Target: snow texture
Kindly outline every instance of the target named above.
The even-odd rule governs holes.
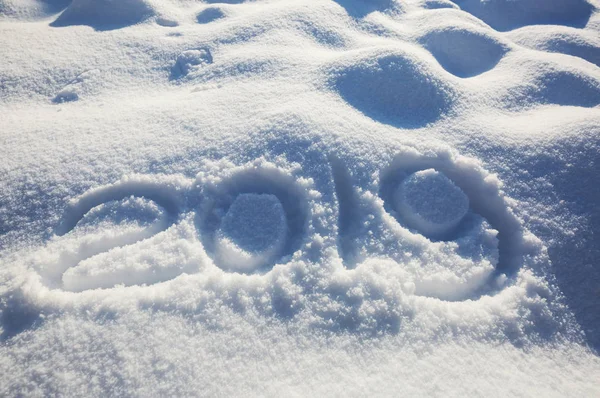
[[[251,270],[260,267],[269,262],[281,252],[285,244],[287,233],[287,222],[283,207],[276,196],[264,194],[240,194],[234,201],[223,218],[216,237],[216,251],[219,263],[231,270]]]
[[[600,4],[595,0],[0,0],[0,309],[0,396],[600,396],[600,266],[600,112]]]
[[[50,26],[63,27],[75,25],[87,25],[100,30],[115,29],[142,21],[150,16],[154,15],[154,11],[146,0],[72,0],[70,4],[66,8]]]
[[[398,212],[405,222],[425,235],[432,236],[441,236],[453,230],[464,218],[469,208],[469,199],[463,192],[446,177],[433,169],[427,169],[413,174],[400,183],[395,193],[395,204]]]

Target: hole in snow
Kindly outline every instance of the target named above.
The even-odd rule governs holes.
[[[287,234],[287,223],[284,209],[276,196],[267,194],[241,194],[234,201],[225,215],[217,232],[215,246],[217,259],[221,266],[230,270],[244,272],[251,270],[271,262],[280,255],[285,245]]]
[[[443,174],[433,169],[428,169],[414,173],[399,184],[394,194],[394,202],[396,210],[403,221],[409,226],[429,237],[436,237],[443,236],[454,230],[466,215],[469,209],[469,200],[462,190]]]
[[[225,13],[219,8],[215,7],[208,7],[199,13],[196,18],[199,24],[206,24],[217,20],[225,17]]]

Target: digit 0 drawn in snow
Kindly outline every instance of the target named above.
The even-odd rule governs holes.
[[[199,173],[197,178],[198,194],[201,209],[197,214],[197,226],[205,247],[218,266],[225,270],[246,273],[265,272],[269,270],[277,263],[286,262],[306,241],[312,228],[311,215],[311,196],[315,197],[316,191],[312,191],[310,182],[294,176],[294,171],[283,169],[261,158],[249,164],[236,167],[226,162],[215,166],[224,167],[215,174],[213,170]]]

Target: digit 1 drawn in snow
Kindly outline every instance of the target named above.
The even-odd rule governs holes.
[[[369,235],[369,223],[367,219],[370,213],[369,205],[365,206],[365,202],[361,198],[360,194],[354,184],[353,177],[347,165],[339,158],[333,155],[329,157],[334,184],[338,208],[338,232],[337,236],[339,253],[346,268],[352,269],[369,255],[364,241]]]

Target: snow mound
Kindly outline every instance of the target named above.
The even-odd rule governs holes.
[[[107,30],[120,28],[141,22],[155,15],[155,11],[151,4],[146,0],[73,0],[68,6],[51,25],[57,27],[63,27],[75,25],[87,25],[92,27],[97,30]]]
[[[270,262],[280,254],[284,247],[287,234],[287,223],[285,213],[280,201],[274,195],[258,194],[240,194],[234,201],[223,218],[216,237],[216,255],[221,266],[233,271],[250,272]]]
[[[166,17],[162,16],[156,18],[156,23],[161,26],[166,27],[175,27],[179,26],[179,24],[176,20]]]
[[[449,0],[425,0],[423,3],[423,7],[426,9],[441,9],[445,8],[458,9],[460,8],[455,4]]]
[[[525,26],[542,24],[563,25],[578,27],[584,27],[594,11],[594,7],[586,0],[523,0],[519,1],[505,0],[455,0],[461,9],[470,13],[479,18],[495,29],[502,31],[506,31]]]
[[[355,17],[364,17],[364,16],[374,12],[378,12],[387,13],[392,15],[396,15],[403,12],[403,3],[397,0],[333,0],[343,7],[351,15]]]
[[[523,28],[510,32],[509,37],[516,43],[534,49],[543,51],[560,53],[582,58],[600,67],[600,39],[597,34],[567,27],[560,27],[532,26]]]
[[[417,128],[436,121],[451,109],[455,94],[453,88],[428,66],[414,55],[407,52],[385,52],[354,57],[347,61],[347,65],[335,70],[334,75],[335,88],[347,102],[368,116],[376,120],[407,128]]]
[[[24,19],[34,19],[43,18],[61,11],[67,7],[71,0],[0,0],[0,18],[4,17]]]
[[[441,236],[453,230],[464,218],[469,208],[469,198],[454,183],[441,173],[432,169],[427,169],[413,174],[404,180],[399,186],[395,194],[396,209],[402,218],[411,226],[427,236]]]
[[[432,54],[444,69],[457,76],[463,78],[475,76],[485,72],[493,68],[508,50],[507,46],[501,43],[489,34],[481,31],[462,28],[450,27],[451,28],[438,29],[431,32],[419,40]]]
[[[225,17],[225,13],[221,9],[217,7],[208,7],[197,14],[196,19],[198,23],[202,24],[206,24],[217,20]]]
[[[600,104],[600,76],[585,71],[580,69],[565,69],[552,64],[540,64],[536,72],[529,78],[531,80],[526,84],[521,84],[516,87],[510,95],[509,101],[514,105],[527,106],[543,104],[554,104],[568,106],[586,107],[591,108]]]

